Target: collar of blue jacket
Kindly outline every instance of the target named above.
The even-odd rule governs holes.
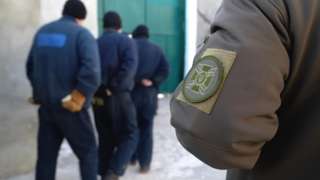
[[[72,16],[65,15],[61,17],[61,20],[68,21],[76,22],[76,18],[72,17]]]
[[[112,28],[106,28],[104,31],[104,33],[118,33],[118,31],[116,29]]]

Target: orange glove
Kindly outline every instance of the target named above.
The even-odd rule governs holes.
[[[85,96],[81,94],[78,90],[73,90],[71,94],[65,97],[62,101],[62,106],[66,109],[71,112],[80,112],[82,109],[86,100]]]

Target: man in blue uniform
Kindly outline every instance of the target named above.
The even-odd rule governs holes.
[[[133,37],[137,45],[138,49],[139,60],[137,73],[135,79],[135,87],[132,93],[132,96],[136,107],[139,131],[139,142],[137,150],[134,156],[132,161],[138,160],[140,167],[140,173],[147,173],[150,169],[151,162],[152,158],[153,142],[153,120],[156,112],[157,106],[157,96],[160,84],[166,79],[169,73],[169,65],[161,48],[154,44],[148,40],[149,36],[149,31],[147,27],[142,24],[135,29],[133,33]]]
[[[134,42],[127,36],[120,33],[121,29],[121,17],[115,12],[107,12],[104,17],[104,24],[105,32],[98,40],[98,44],[100,52],[102,69],[102,84],[95,96],[94,105],[94,112],[97,128],[99,135],[99,173],[102,177],[103,180],[113,180],[117,179],[124,174],[125,169],[133,154],[137,144],[137,132],[136,111],[130,95],[134,85],[134,78],[137,66],[137,51]]]
[[[33,102],[40,105],[39,112],[38,153],[38,157],[36,169],[36,180],[54,180],[58,154],[63,138],[67,140],[80,162],[80,168],[82,180],[96,180],[97,164],[97,149],[93,129],[88,112],[89,105],[93,95],[100,83],[100,64],[98,50],[95,39],[88,30],[80,26],[81,22],[86,16],[86,9],[83,3],[78,0],[68,0],[64,7],[62,18],[43,27],[36,34],[27,62],[27,76],[31,83],[33,90]]]

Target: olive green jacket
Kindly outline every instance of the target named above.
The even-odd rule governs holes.
[[[172,124],[176,129],[178,139],[185,148],[201,160],[215,168],[228,169],[228,180],[319,180],[320,160],[320,0],[224,0],[212,26],[212,33],[196,56],[193,67],[188,75],[175,92],[171,102]]]

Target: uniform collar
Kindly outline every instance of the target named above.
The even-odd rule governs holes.
[[[76,18],[75,18],[71,16],[65,15],[60,19],[62,20],[69,21],[76,22]]]
[[[148,40],[148,38],[146,37],[137,37],[133,39],[140,40]]]
[[[107,33],[117,33],[119,32],[115,29],[111,28],[106,28],[105,31]]]
[[[144,42],[150,40],[148,38],[144,37],[138,37],[134,38],[137,42],[138,41]]]

